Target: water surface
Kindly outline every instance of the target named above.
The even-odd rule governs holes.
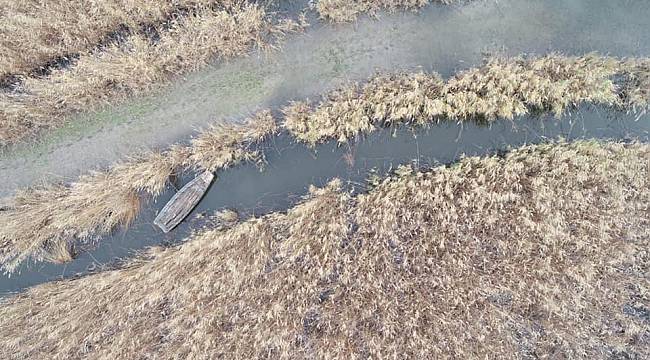
[[[499,120],[488,127],[469,122],[462,125],[452,122],[445,122],[426,128],[401,127],[381,130],[348,145],[339,146],[332,142],[310,149],[293,141],[286,134],[272,139],[262,145],[266,160],[263,170],[253,164],[246,164],[218,173],[217,179],[205,197],[189,217],[175,230],[166,235],[153,224],[153,218],[176,191],[171,188],[156,201],[149,204],[128,231],[120,230],[98,242],[97,248],[83,253],[74,261],[65,265],[43,263],[22,265],[18,272],[10,277],[0,275],[0,295],[18,291],[43,282],[72,277],[113,266],[121,260],[135,256],[139,250],[156,245],[170,245],[180,243],[194,230],[198,230],[204,223],[205,216],[224,209],[235,209],[243,219],[289,208],[306,195],[310,184],[321,186],[335,178],[341,178],[350,192],[357,193],[367,191],[367,179],[370,174],[383,176],[401,164],[410,164],[422,168],[454,162],[464,155],[486,155],[523,145],[563,139],[611,139],[623,141],[650,141],[650,114],[640,118],[590,107],[574,112],[560,121],[549,116],[519,118],[514,121]],[[187,174],[177,186],[181,186],[191,180],[193,174]]]

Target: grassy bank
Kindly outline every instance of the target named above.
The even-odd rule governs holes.
[[[578,57],[553,56],[534,59],[500,59],[489,61],[485,66],[463,72],[446,82],[434,74],[401,74],[380,76],[361,86],[346,87],[328,95],[319,103],[296,102],[284,109],[285,117],[278,131],[286,130],[298,140],[312,145],[329,140],[344,142],[378,128],[403,123],[423,125],[449,118],[458,121],[491,121],[499,117],[511,119],[532,111],[553,111],[557,116],[582,103],[601,104],[631,111],[646,111],[648,104],[650,83],[648,59],[619,60],[594,56]],[[76,242],[87,243],[98,235],[106,234],[120,224],[127,224],[137,213],[141,193],[156,195],[163,189],[169,177],[185,162],[196,164],[196,160],[186,160],[190,151],[196,159],[232,151],[241,145],[233,137],[223,136],[220,128],[197,137],[192,151],[178,146],[166,152],[114,166],[111,170],[84,177],[72,185],[27,189],[16,196],[13,207],[0,212],[0,262],[5,271],[10,272],[26,259],[64,261],[70,260],[73,255],[72,245]],[[257,140],[276,131],[271,116],[264,112],[260,124],[253,118],[251,126],[264,128]],[[227,133],[250,132],[246,128],[227,128]],[[244,144],[251,143],[250,138],[243,137]],[[246,158],[245,153],[239,153],[236,158]],[[150,180],[136,181],[140,176]],[[198,145],[202,143],[209,144],[206,148]],[[156,174],[152,179],[147,174]]]
[[[595,358],[622,356],[639,359],[649,356],[648,323],[643,317],[647,287],[649,224],[647,209],[650,200],[649,165],[650,147],[646,144],[580,142],[524,147],[500,157],[466,158],[451,166],[422,171],[401,168],[393,177],[383,180],[368,193],[354,197],[340,190],[338,180],[321,189],[313,189],[311,197],[285,213],[274,213],[222,230],[208,231],[173,249],[152,248],[146,260],[136,261],[126,267],[73,280],[43,284],[5,300],[0,308],[0,353],[5,358],[119,358],[130,359],[154,357],[257,358],[453,357],[466,358],[584,357]]]
[[[226,1],[212,7],[203,7],[172,20],[163,28],[158,29],[155,40],[145,33],[135,33],[118,42],[112,42],[101,48],[81,55],[70,68],[54,70],[49,75],[42,77],[24,77],[18,91],[0,93],[0,146],[13,144],[46,128],[59,127],[65,120],[66,116],[151,91],[181,75],[198,69],[218,58],[227,58],[244,54],[253,47],[267,47],[287,32],[299,30],[302,25],[287,19],[275,19],[259,5],[242,1]]]
[[[350,22],[355,20],[362,14],[367,14],[374,15],[379,11],[383,10],[394,11],[398,9],[403,10],[416,10],[420,8],[433,3],[450,4],[459,0],[318,0],[316,4],[316,8],[321,18],[334,22]]]
[[[276,132],[276,124],[269,112],[263,111],[241,125],[219,125],[200,134],[187,146],[177,145],[162,153],[153,153],[116,165],[108,170],[83,176],[76,182],[69,185],[56,185],[32,189],[18,194],[11,209],[0,212],[2,227],[0,231],[0,259],[6,271],[11,271],[23,261],[29,258],[39,261],[66,262],[74,257],[76,245],[92,243],[99,236],[107,234],[119,225],[128,225],[138,214],[141,201],[148,197],[157,195],[164,190],[171,178],[185,170],[204,170],[217,171],[244,161],[254,161],[260,155],[255,148],[256,144]]]

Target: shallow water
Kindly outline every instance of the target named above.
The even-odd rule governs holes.
[[[647,39],[650,0],[478,0],[467,4],[452,6],[435,5],[427,7],[418,14],[383,14],[378,21],[362,18],[358,23],[342,25],[315,25],[305,33],[291,37],[284,45],[282,50],[268,55],[253,53],[250,57],[219,64],[189,76],[157,95],[133,100],[119,106],[95,113],[79,115],[69,125],[46,135],[40,144],[19,147],[0,156],[0,197],[11,195],[17,188],[40,182],[56,180],[69,181],[91,169],[106,166],[125,156],[186,139],[197,129],[215,120],[234,121],[260,108],[275,107],[290,100],[313,97],[346,81],[364,79],[379,70],[436,70],[446,77],[459,70],[480,64],[485,52],[498,52],[512,55],[524,53],[544,54],[553,51],[569,54],[582,54],[593,51],[618,56],[650,56],[650,43]],[[301,8],[301,1],[294,8]]]
[[[42,264],[23,265],[18,274],[0,276],[0,295],[23,290],[24,288],[48,281],[75,276],[108,267],[122,259],[133,257],[136,251],[155,245],[176,244],[202,225],[201,214],[210,214],[223,209],[234,209],[244,218],[287,209],[306,195],[310,184],[322,186],[334,178],[341,178],[352,192],[366,191],[366,179],[370,173],[384,175],[400,164],[412,163],[419,168],[454,162],[462,155],[485,155],[513,147],[563,138],[570,140],[586,138],[650,141],[650,114],[637,120],[632,116],[589,107],[576,112],[560,121],[549,116],[520,118],[513,121],[498,121],[489,126],[482,126],[469,122],[461,126],[451,122],[445,122],[423,129],[404,127],[378,131],[349,145],[339,146],[333,143],[324,144],[313,150],[292,141],[285,135],[270,140],[263,145],[266,161],[263,171],[253,164],[247,164],[219,173],[215,182],[206,196],[185,222],[169,234],[163,234],[152,222],[157,212],[174,193],[171,189],[145,209],[128,231],[118,230],[111,236],[100,240],[98,248],[81,254],[75,261],[66,265]],[[179,186],[188,181],[192,175],[188,173]],[[348,153],[354,161],[344,160]]]

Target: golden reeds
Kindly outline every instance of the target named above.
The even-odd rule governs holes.
[[[313,191],[311,197],[284,213],[275,213],[220,230],[208,231],[175,248],[153,248],[146,259],[135,261],[124,268],[75,279],[42,284],[4,300],[0,309],[0,356],[4,358],[104,358],[108,359],[173,358],[444,358],[608,357],[622,354],[631,358],[648,358],[650,351],[644,296],[649,292],[647,281],[650,222],[647,213],[650,202],[649,144],[578,142],[524,147],[500,157],[466,158],[453,165],[422,172],[404,168],[366,194],[353,197],[340,190],[340,180]]]
[[[70,261],[74,255],[74,244],[92,243],[97,237],[107,234],[120,224],[127,225],[135,218],[140,208],[141,198],[146,195],[155,196],[163,191],[171,177],[186,169],[214,171],[227,168],[240,162],[258,159],[260,155],[254,145],[276,132],[276,124],[269,111],[262,111],[242,125],[218,125],[200,134],[187,146],[177,145],[162,153],[152,153],[114,166],[108,170],[92,173],[67,186],[59,185],[22,191],[14,198],[14,203],[9,209],[0,212],[0,260],[5,271],[11,272],[22,262],[30,258],[39,261],[45,260],[57,262]]]
[[[152,25],[168,19],[176,12],[184,11],[221,3],[233,3],[233,1],[195,0],[105,0],[100,2],[85,0],[72,2],[65,0],[50,0],[45,3],[32,0],[1,0],[0,6],[0,77],[25,74],[46,64],[59,57],[74,55],[89,50],[117,31],[128,32],[139,32],[142,26]]]
[[[350,22],[356,20],[360,14],[366,14],[375,15],[378,11],[383,10],[394,11],[398,9],[415,10],[432,3],[450,4],[459,0],[318,0],[315,7],[321,18],[329,20],[333,22]]]
[[[459,121],[474,118],[490,120],[500,117],[511,119],[534,109],[553,111],[558,116],[570,108],[584,102],[607,105],[640,112],[647,109],[650,94],[648,90],[649,59],[635,59],[622,61],[593,55],[582,57],[564,57],[553,55],[537,59],[491,60],[483,67],[462,72],[445,83],[437,75],[420,73],[379,76],[362,87],[355,85],[332,92],[315,108],[305,102],[296,102],[284,109],[285,119],[282,127],[299,140],[312,145],[332,139],[343,142],[381,126],[409,122],[422,125],[448,117]],[[203,134],[194,142],[192,154],[179,153],[176,146],[170,151],[116,166],[110,172],[83,178],[72,186],[55,186],[49,189],[32,189],[17,197],[17,207],[0,213],[0,261],[6,271],[13,271],[19,263],[30,257],[39,260],[70,259],[70,247],[76,238],[88,243],[90,237],[108,232],[120,223],[126,223],[134,216],[138,197],[132,194],[140,192],[158,193],[179,164],[178,158],[191,157],[190,162],[202,169],[216,170],[256,155],[237,147],[242,129],[218,128]],[[249,133],[244,139],[261,138],[275,131],[275,124],[268,113],[268,120],[255,125],[259,133]],[[141,184],[137,180],[137,173],[161,175]],[[124,187],[117,185],[105,186],[111,181],[118,184],[137,184]],[[50,217],[61,219],[61,223],[50,221]],[[110,180],[101,180],[100,176],[109,176]]]
[[[93,108],[152,90],[182,74],[199,69],[217,58],[226,58],[244,54],[253,46],[268,47],[271,42],[283,36],[287,32],[298,30],[302,25],[287,19],[276,20],[267,14],[263,7],[243,1],[226,1],[217,7],[203,8],[171,21],[168,28],[161,29],[157,41],[150,40],[145,34],[135,33],[121,42],[115,42],[95,51],[83,54],[69,69],[59,69],[44,77],[25,77],[18,92],[0,93],[0,146],[15,143],[27,136],[36,134],[40,129],[60,126],[68,115]]]
[[[63,57],[82,54],[102,43],[111,41],[111,36],[122,36],[140,32],[148,27],[156,28],[161,24],[188,13],[210,8],[239,6],[247,1],[242,0],[105,0],[100,2],[85,0],[72,2],[64,0],[50,0],[45,3],[33,0],[0,0],[0,78],[12,75],[25,75]],[[408,0],[354,1],[322,0],[317,3],[317,10],[322,17],[335,21],[353,21],[359,13],[373,13],[382,8],[387,9],[405,8],[412,9],[421,7],[432,1],[426,0]],[[440,0],[446,3],[451,0]]]
[[[422,124],[430,123],[444,118],[459,121],[474,119],[489,121],[499,118],[512,119],[516,116],[528,114],[531,110],[550,111],[559,117],[569,109],[585,103],[617,107],[641,112],[648,106],[650,77],[650,59],[622,60],[592,55],[573,57],[553,55],[529,59],[518,58],[510,59],[493,58],[483,66],[464,71],[445,82],[436,73],[397,74],[378,76],[362,86],[355,84],[332,92],[314,107],[305,102],[296,102],[284,110],[286,116],[285,127],[298,139],[312,145],[335,138],[341,143],[360,134],[369,132],[378,127],[407,122]]]

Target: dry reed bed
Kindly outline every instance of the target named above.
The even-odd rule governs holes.
[[[275,133],[278,128],[269,111],[262,111],[242,125],[218,125],[200,134],[186,146],[175,145],[165,152],[146,155],[118,164],[106,171],[97,172],[83,176],[76,182],[69,185],[57,185],[23,191],[16,196],[10,209],[0,212],[0,261],[6,271],[11,272],[22,262],[30,258],[37,261],[65,262],[72,260],[75,254],[74,244],[90,245],[99,237],[108,233],[121,224],[127,226],[139,212],[141,200],[145,197],[154,197],[163,191],[171,178],[185,170],[206,170],[215,171],[229,167],[243,161],[253,161],[262,156],[255,147],[259,142]]]
[[[614,106],[629,110],[646,111],[650,97],[650,62],[646,59],[619,60],[592,55],[584,57],[564,57],[554,55],[536,59],[494,59],[482,67],[462,72],[445,83],[435,74],[400,74],[377,77],[362,87],[356,85],[333,92],[315,107],[306,102],[297,102],[284,109],[285,118],[282,126],[298,140],[312,145],[332,139],[342,142],[380,127],[404,122],[423,125],[440,120],[444,115],[458,120],[508,118],[527,113],[531,109],[552,110],[559,116],[573,106],[586,102]],[[135,216],[140,192],[156,194],[162,190],[169,176],[177,167],[179,154],[173,147],[171,151],[115,166],[112,170],[81,178],[72,186],[55,186],[44,189],[27,189],[15,198],[15,205],[0,213],[0,263],[6,272],[13,272],[20,263],[28,259],[40,260],[69,261],[73,255],[72,245],[77,241],[92,243],[94,239],[121,224],[127,224]],[[196,148],[195,157],[207,157],[238,147],[237,142],[217,135],[207,149]],[[259,126],[270,134],[273,129],[271,116],[264,112]],[[160,174],[151,180],[135,181],[138,176],[148,179],[151,174]],[[241,130],[227,129],[236,133]]]
[[[140,27],[164,21],[180,10],[208,6],[217,3],[233,3],[233,1],[193,0],[122,0],[96,1],[85,0],[72,2],[65,0],[51,0],[46,2],[31,0],[1,0],[0,8],[0,78],[9,75],[25,74],[59,57],[84,52],[91,49],[111,34],[119,30],[126,31],[139,31]]]
[[[350,22],[354,21],[362,14],[369,14],[373,16],[380,10],[394,11],[398,9],[407,10],[416,10],[432,3],[451,4],[459,0],[318,0],[315,7],[321,18],[329,20],[333,22]]]
[[[339,180],[313,192],[307,200],[284,213],[275,213],[241,223],[229,229],[204,232],[178,248],[152,248],[146,260],[136,261],[122,269],[104,272],[77,279],[39,285],[3,301],[0,311],[0,352],[3,358],[100,358],[105,359],[176,358],[442,358],[521,358],[536,357],[603,358],[612,357],[647,358],[650,354],[650,326],[643,314],[648,311],[650,224],[649,144],[580,142],[523,147],[502,157],[466,158],[451,166],[416,173],[405,167],[366,194],[353,197],[340,190]]]
[[[320,103],[297,102],[285,109],[286,120],[284,126],[298,139],[312,145],[335,138],[342,143],[377,128],[405,122],[421,125],[444,119],[460,121],[479,118],[489,122],[499,118],[511,119],[535,111],[552,111],[558,118],[568,110],[584,103],[614,107],[630,111],[646,112],[650,99],[650,58],[622,60],[591,54],[583,57],[569,57],[554,55],[531,59],[517,58],[509,59],[493,58],[483,66],[459,73],[446,82],[436,73],[391,74],[377,77],[362,86],[355,84],[330,93]]]
[[[129,97],[150,91],[182,74],[199,69],[217,58],[227,58],[244,54],[254,46],[267,48],[286,33],[299,30],[305,25],[286,19],[275,19],[259,5],[241,1],[223,1],[221,6],[199,9],[170,23],[169,28],[161,29],[158,41],[152,41],[146,34],[136,33],[119,42],[112,43],[96,51],[82,55],[69,69],[59,69],[44,77],[25,77],[18,92],[0,93],[0,147],[9,145],[36,134],[42,129],[60,126],[68,115],[91,109]]]

